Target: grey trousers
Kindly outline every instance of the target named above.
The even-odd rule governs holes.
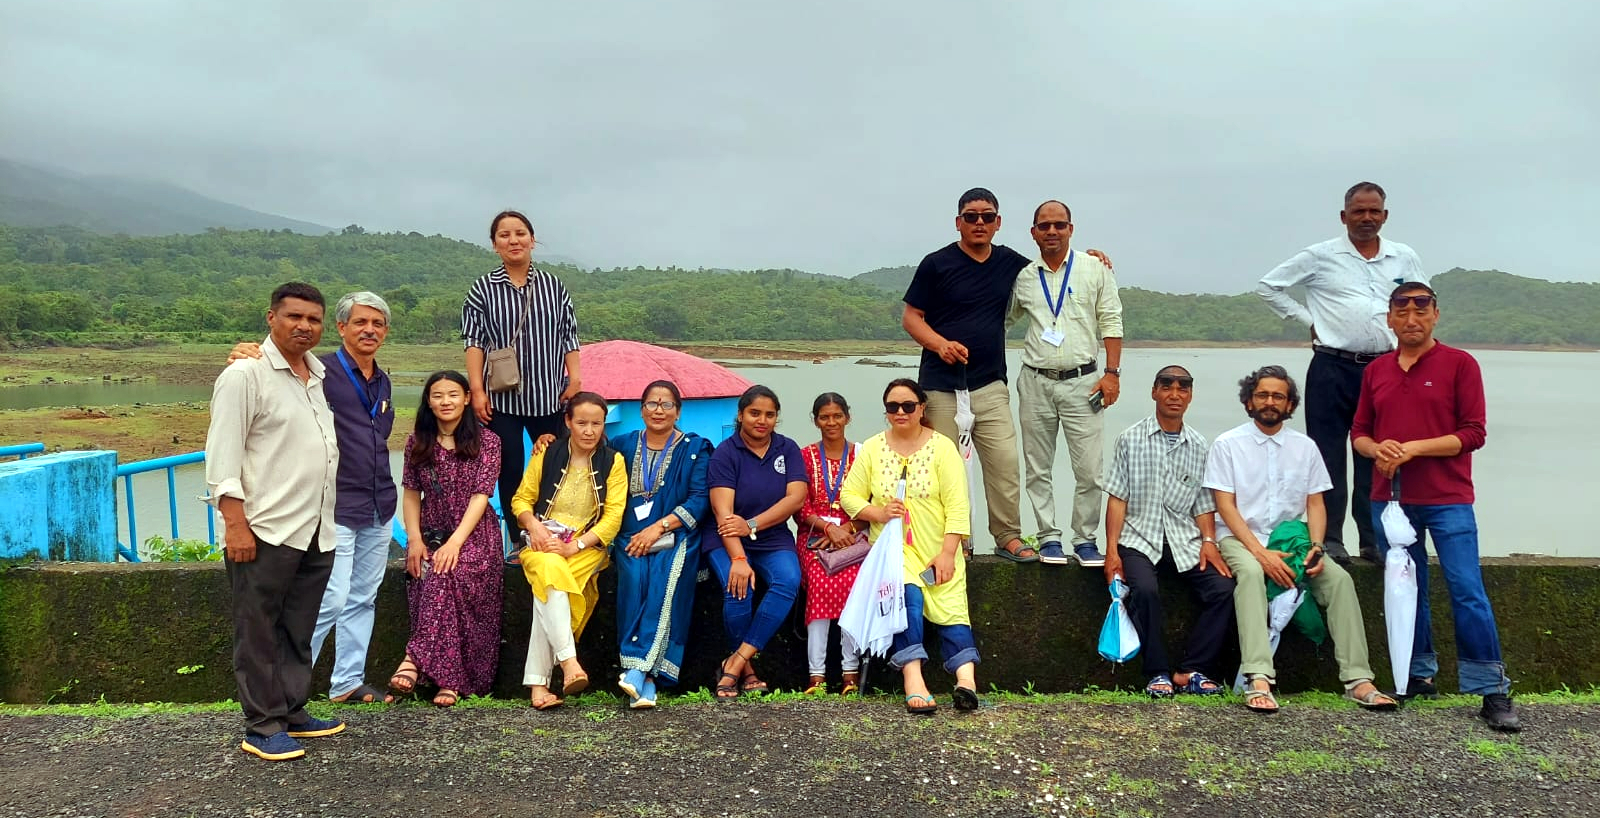
[[[1004,381],[996,381],[970,393],[972,408],[975,418],[972,434],[974,447],[980,465],[988,515],[988,527],[997,549],[1021,535],[1020,509],[1021,491],[1016,429],[1011,413],[1009,389]],[[958,433],[954,418],[956,403],[955,392],[929,390],[925,413],[935,430],[955,441]]]
[[[1369,660],[1367,641],[1358,598],[1349,574],[1331,559],[1323,559],[1323,571],[1307,583],[1315,603],[1322,607],[1342,682],[1349,688],[1354,682],[1374,679]],[[1273,655],[1269,639],[1268,606],[1264,574],[1260,563],[1238,539],[1230,536],[1222,539],[1219,546],[1223,558],[1235,575],[1236,586],[1234,600],[1241,655],[1241,672],[1245,674],[1262,674],[1275,679]]]
[[[1069,545],[1095,542],[1101,519],[1104,414],[1091,410],[1089,397],[1096,389],[1099,377],[1094,373],[1063,381],[1049,379],[1024,366],[1019,374],[1017,384],[1025,485],[1038,525],[1039,543],[1060,540],[1063,532],[1057,527],[1052,473],[1057,449],[1058,432],[1064,432],[1074,480]]]

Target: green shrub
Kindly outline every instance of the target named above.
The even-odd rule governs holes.
[[[150,562],[197,562],[222,561],[222,550],[204,541],[192,539],[169,539],[156,535],[147,539],[144,544],[144,560]]]

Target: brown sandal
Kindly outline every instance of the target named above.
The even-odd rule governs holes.
[[[719,674],[715,686],[715,699],[720,702],[732,701],[738,697],[740,692],[738,685],[740,676],[726,670],[726,659],[723,664],[719,666]],[[733,684],[724,684],[723,680],[730,680]]]
[[[436,694],[431,701],[436,707],[443,708],[447,708],[452,707],[458,703],[459,697],[456,692],[448,689],[440,689]]]
[[[743,694],[755,693],[764,694],[769,692],[769,687],[767,683],[757,677],[755,672],[748,659],[745,670],[740,679],[740,689]]]
[[[859,684],[860,676],[859,672],[847,672],[843,674],[843,687],[840,694],[842,696],[848,696],[859,692]]]
[[[803,692],[803,695],[823,695],[827,693],[825,676],[813,675],[809,677],[808,686]]]
[[[412,660],[405,657],[389,681],[389,687],[392,692],[403,696],[412,694],[420,677],[420,670]]]

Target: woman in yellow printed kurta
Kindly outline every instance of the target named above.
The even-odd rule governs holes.
[[[961,541],[970,534],[970,512],[964,464],[952,440],[933,431],[924,417],[927,394],[913,381],[901,378],[891,382],[883,395],[890,429],[863,443],[841,491],[841,505],[853,518],[870,522],[874,539],[893,516],[908,515],[909,542],[904,546],[904,574],[908,628],[894,639],[890,663],[902,670],[907,710],[913,713],[933,713],[938,707],[922,675],[922,662],[928,658],[923,635],[928,628],[939,635],[945,668],[958,679],[953,696],[957,709],[970,710],[977,708],[975,665],[979,660],[968,613],[965,560],[958,558]],[[895,499],[896,486],[903,472],[907,478],[905,502]],[[931,566],[936,583],[926,584],[921,574]]]
[[[609,565],[608,546],[620,529],[628,492],[625,459],[607,444],[605,434],[606,402],[596,393],[580,392],[570,400],[565,411],[570,436],[531,456],[520,486],[511,501],[511,508],[528,538],[517,556],[535,596],[524,677],[534,707],[543,710],[563,704],[549,689],[554,663],[562,664],[564,694],[576,694],[587,686],[588,676],[576,659],[576,643],[598,599],[597,574]]]

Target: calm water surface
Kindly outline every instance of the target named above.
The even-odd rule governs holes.
[[[1484,370],[1489,413],[1487,446],[1473,457],[1482,552],[1486,555],[1529,553],[1563,556],[1600,556],[1600,547],[1581,521],[1580,509],[1593,500],[1593,464],[1600,460],[1600,437],[1582,431],[1600,412],[1600,353],[1474,351]],[[1105,444],[1108,454],[1115,434],[1153,412],[1147,385],[1160,367],[1173,363],[1188,367],[1196,376],[1195,397],[1186,421],[1210,438],[1246,420],[1236,398],[1236,381],[1257,366],[1277,362],[1301,378],[1312,354],[1306,349],[1133,349],[1125,351],[1122,398],[1107,411]],[[886,358],[896,367],[857,365],[854,357],[774,368],[734,364],[735,370],[752,381],[772,386],[784,403],[779,431],[805,445],[818,437],[808,415],[812,399],[822,390],[843,393],[856,412],[848,433],[852,440],[865,438],[886,428],[880,410],[882,387],[893,377],[916,375],[915,357]],[[52,386],[0,390],[0,401],[35,401],[29,405],[99,405],[208,399],[209,389],[160,388],[157,393],[141,383],[84,387]],[[137,478],[138,535],[168,534],[165,476],[158,473]],[[196,499],[204,491],[202,469],[189,467],[178,472],[180,524],[185,536],[201,536],[205,529],[205,506]],[[1070,470],[1061,444],[1056,468],[1058,519],[1069,517],[1064,487],[1070,486]],[[982,492],[977,491],[974,510],[979,551],[990,551]],[[1033,533],[1032,513],[1023,499],[1024,533]],[[1346,542],[1355,543],[1354,525],[1347,522]],[[1019,371],[1016,351],[1011,352],[1010,372]],[[414,388],[399,401],[416,401]],[[1303,431],[1303,418],[1297,417],[1290,424]],[[61,402],[36,402],[71,395]]]

